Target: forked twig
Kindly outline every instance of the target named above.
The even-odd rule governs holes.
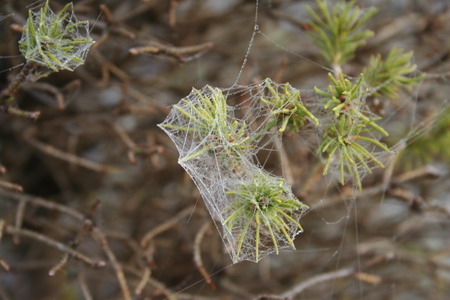
[[[89,266],[95,268],[99,268],[105,266],[105,261],[98,261],[94,260],[87,256],[64,244],[59,242],[39,233],[25,229],[18,229],[12,226],[6,225],[4,232],[11,235],[18,235],[23,237],[27,237],[41,242],[56,249],[65,253],[69,253],[75,258],[83,262]]]
[[[52,202],[42,198],[29,196],[30,195],[16,193],[8,191],[0,190],[0,194],[16,201],[25,200],[31,205],[38,206],[57,211],[69,215],[82,222],[86,220],[84,215],[73,209],[63,205]],[[131,295],[121,266],[110,248],[107,240],[103,232],[96,227],[93,227],[91,232],[94,238],[99,241],[102,249],[105,253],[114,269],[125,300],[132,300]],[[21,234],[22,236],[26,235],[39,240],[47,242],[60,250],[63,249],[75,257],[80,259],[83,258],[88,262],[98,267],[104,266],[105,262],[101,261],[96,263],[92,261],[87,257],[71,248],[65,245],[33,232],[27,232],[25,234]],[[11,234],[17,233],[13,227],[8,227]]]

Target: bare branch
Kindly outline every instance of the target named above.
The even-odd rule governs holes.
[[[24,134],[25,140],[34,147],[46,154],[67,162],[96,172],[103,173],[114,173],[120,170],[116,167],[112,166],[98,163],[82,158],[70,153],[64,152],[52,146],[39,141],[32,137],[31,130],[30,130]]]
[[[12,226],[6,225],[4,232],[11,235],[17,235],[30,238],[31,239],[39,241],[47,245],[65,253],[68,253],[77,259],[83,262],[89,266],[95,268],[105,267],[105,262],[100,260],[101,261],[96,261],[81,253],[72,248],[65,245],[46,236],[39,233],[35,232],[25,229],[18,229]]]
[[[204,236],[207,231],[210,227],[210,222],[206,221],[197,233],[194,242],[194,262],[197,268],[202,276],[205,280],[211,287],[212,289],[216,289],[216,285],[207,272],[204,267],[201,255],[201,243]]]
[[[179,221],[183,218],[188,215],[193,211],[193,207],[189,206],[183,210],[173,217],[169,219],[165,222],[161,224],[144,235],[140,242],[142,247],[146,247],[148,245],[149,241],[153,239],[156,236],[168,230],[178,224]]]
[[[0,188],[3,189],[9,190],[17,192],[23,192],[23,187],[17,184],[1,180],[0,181]]]

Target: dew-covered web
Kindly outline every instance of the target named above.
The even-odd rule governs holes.
[[[267,104],[272,102],[284,91],[290,90],[294,98],[298,91],[288,85],[279,85],[268,79],[250,86],[237,86],[227,89],[221,89],[207,86],[199,90],[193,89],[191,94],[181,100],[171,111],[161,127],[174,142],[180,154],[179,163],[190,175],[198,187],[214,220],[221,225],[224,243],[234,262],[245,260],[257,261],[267,255],[285,248],[295,248],[293,242],[296,235],[302,231],[300,220],[307,207],[294,196],[290,188],[281,177],[277,177],[265,171],[256,154],[265,151],[273,151],[273,140],[280,134],[275,119],[271,117],[275,109]],[[276,215],[276,222],[273,221],[274,216],[266,214],[265,209]],[[231,106],[232,98],[240,102]],[[270,203],[276,200],[280,203]]]
[[[45,5],[38,10],[31,10],[26,24],[23,28],[22,38],[19,42],[20,50],[28,62],[33,62],[41,66],[45,66],[54,71],[65,69],[72,70],[83,64],[93,41],[89,33],[89,22],[78,20],[74,12],[72,3],[69,3],[58,13],[53,12],[51,8]],[[46,30],[46,34],[41,33]]]
[[[21,56],[0,56],[4,59],[18,57],[22,57],[29,63],[34,63],[36,67],[33,71],[34,78],[39,78],[47,75],[52,72],[56,72],[62,70],[73,70],[84,63],[90,48],[94,42],[90,34],[91,30],[95,25],[83,20],[79,20],[75,14],[72,3],[67,4],[61,11],[55,12],[48,6],[44,0],[39,0],[29,4],[26,8],[30,11],[27,17],[27,22],[23,24],[21,37],[18,43]],[[24,62],[1,71],[0,72],[7,72],[23,66]],[[0,21],[14,16],[14,12],[4,16],[0,16]]]

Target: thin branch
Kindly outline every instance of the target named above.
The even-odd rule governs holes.
[[[8,272],[10,271],[10,267],[4,260],[0,258],[0,267],[4,269],[4,270]]]
[[[48,271],[49,276],[53,276],[67,264],[69,260],[70,255],[67,253],[65,253],[62,259],[52,268],[51,268],[49,272]]]
[[[202,276],[205,280],[211,287],[212,289],[216,289],[216,285],[207,272],[204,267],[201,255],[201,243],[205,234],[210,227],[210,222],[208,221],[206,222],[205,222],[197,233],[195,237],[194,244],[194,262],[197,268]]]
[[[420,171],[416,170],[408,171],[404,173],[394,177],[392,177],[391,182],[383,183],[369,187],[363,189],[359,191],[352,191],[349,193],[342,193],[334,195],[328,197],[326,202],[321,202],[321,198],[311,202],[315,203],[320,203],[318,204],[312,205],[311,209],[313,210],[326,208],[334,205],[340,203],[344,200],[350,198],[356,198],[365,197],[365,198],[389,191],[391,183],[400,184],[416,179],[426,177],[432,176],[434,178],[444,175],[436,169],[430,166],[429,168],[420,168]]]
[[[97,61],[101,64],[102,68],[104,68],[109,72],[113,74],[125,83],[129,83],[131,81],[131,77],[124,71],[120,68],[106,59],[98,50],[94,49],[93,50],[95,51],[92,51],[94,56]]]
[[[356,270],[352,267],[353,268],[346,268],[336,271],[325,273],[312,277],[301,283],[296,285],[291,289],[283,293],[280,297],[284,299],[291,299],[305,290],[311,287],[321,283],[333,280],[350,276],[354,274]]]
[[[141,279],[135,289],[135,294],[136,296],[140,296],[148,283],[150,279],[151,273],[151,272],[150,268],[145,268]]]
[[[211,49],[214,45],[213,43],[209,42],[197,45],[191,46],[180,47],[170,46],[165,45],[153,41],[147,46],[137,47],[129,49],[129,53],[133,55],[146,54],[165,55],[173,57],[177,59],[182,62],[188,60],[187,56],[192,56]]]
[[[116,167],[104,164],[97,163],[77,156],[73,154],[62,151],[52,146],[39,141],[32,137],[31,131],[29,131],[24,134],[25,139],[28,143],[42,152],[46,154],[67,162],[71,164],[79,166],[96,172],[103,173],[114,173],[120,170]]]
[[[289,185],[293,185],[295,183],[294,181],[294,177],[289,159],[281,139],[278,135],[274,137],[274,142],[279,158],[282,169],[283,175],[286,179],[286,181]]]
[[[23,192],[23,187],[17,184],[1,180],[0,181],[0,188],[3,189],[9,190],[17,192]]]
[[[131,300],[132,298],[126,278],[123,272],[121,264],[118,261],[115,255],[109,246],[109,244],[105,234],[96,227],[95,226],[92,230],[93,237],[98,240],[103,251],[106,255],[114,270],[122,292],[123,298],[126,300]]]
[[[176,10],[178,6],[179,2],[179,0],[171,0],[169,10],[169,26],[173,28],[176,27],[177,19]]]
[[[53,95],[56,101],[58,109],[60,110],[64,110],[65,108],[65,102],[64,97],[60,90],[56,87],[50,84],[46,83],[36,82],[32,82],[34,83],[28,83],[24,85],[24,89],[28,88],[29,89],[39,90],[47,93]]]
[[[47,208],[47,209],[57,211],[67,215],[71,216],[76,219],[83,222],[85,218],[82,214],[75,210],[64,205],[59,204],[42,198],[20,193],[3,190],[0,189],[0,196],[6,197],[13,200],[18,201],[25,201],[31,205],[36,206]]]
[[[51,210],[55,210],[69,215],[83,222],[87,219],[83,215],[75,210],[63,205],[51,202],[42,198],[34,197],[27,195],[1,190],[0,189],[0,194],[14,200],[24,200],[32,205],[44,207]],[[122,269],[110,247],[104,233],[100,231],[97,227],[92,227],[92,236],[98,240],[102,249],[108,258],[115,272],[125,300],[132,300],[131,295],[125,278]],[[21,236],[29,236],[32,238],[42,241],[79,259],[89,262],[96,267],[101,267],[105,265],[104,261],[94,262],[87,257],[73,249],[65,245],[34,232],[28,231],[23,232],[22,230]],[[9,229],[8,233],[13,234],[18,232],[11,227],[7,227]]]
[[[95,268],[105,267],[105,261],[96,261],[68,246],[39,233],[25,229],[18,229],[10,225],[6,225],[4,232],[11,235],[18,235],[42,242],[47,245],[65,253],[68,253],[77,259],[83,262],[89,266]]]
[[[38,111],[25,111],[15,107],[4,105],[0,105],[0,111],[2,111],[7,114],[20,118],[35,120],[37,120],[40,116],[40,112]]]
[[[149,241],[153,239],[156,236],[168,230],[178,224],[181,219],[188,215],[192,212],[193,208],[194,207],[190,206],[181,211],[176,215],[145,234],[140,243],[142,247],[146,247],[148,245]]]
[[[148,284],[152,286],[159,292],[164,295],[165,295],[166,299],[171,300],[176,300],[178,299],[175,295],[173,291],[172,291],[168,288],[162,283],[155,279],[151,277],[149,277],[148,282]],[[125,268],[127,272],[139,278],[142,278],[142,275],[140,271],[134,268],[127,266]]]
[[[132,164],[136,164],[136,159],[135,154],[145,154],[149,155],[157,153],[162,153],[163,151],[163,147],[159,146],[150,146],[152,145],[145,146],[147,145],[141,146],[137,145],[130,137],[125,130],[124,130],[119,126],[118,125],[113,123],[112,128],[116,134],[117,134],[128,149],[128,154],[129,162]]]
[[[18,230],[20,230],[22,226],[23,221],[23,217],[25,212],[27,201],[25,200],[21,200],[18,205],[17,207],[15,219],[15,228]],[[13,236],[13,241],[16,245],[20,243],[20,241],[19,234],[18,236],[17,234]]]
[[[90,293],[86,280],[84,270],[80,269],[78,273],[78,283],[79,281],[81,291],[85,300],[93,300],[92,294]]]

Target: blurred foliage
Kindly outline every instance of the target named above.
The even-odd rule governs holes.
[[[365,40],[374,35],[373,31],[360,29],[378,10],[373,7],[364,12],[360,10],[360,8],[356,6],[355,1],[349,1],[341,0],[336,2],[330,6],[328,1],[324,0],[316,0],[316,4],[319,11],[317,14],[310,6],[306,6],[308,13],[313,19],[307,23],[312,29],[307,33],[312,39],[319,49],[322,56],[331,66],[339,66],[353,58],[357,48],[365,44]]]
[[[450,107],[447,107],[437,115],[435,121],[426,132],[421,132],[417,136],[412,138],[412,142],[402,151],[400,158],[401,164],[408,169],[425,165],[434,161],[441,161],[450,166]]]
[[[392,99],[397,97],[399,89],[411,89],[424,78],[424,74],[416,74],[417,66],[411,62],[413,55],[413,51],[405,52],[402,49],[394,48],[389,53],[385,60],[382,59],[380,54],[375,55],[370,58],[369,65],[364,69],[363,74],[368,85],[375,90],[375,94]]]

